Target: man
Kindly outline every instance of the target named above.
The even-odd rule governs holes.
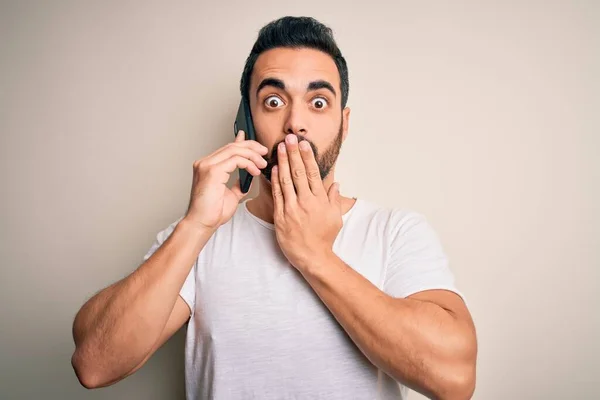
[[[187,214],[160,233],[141,266],[129,276],[101,291],[84,305],[76,317],[73,329],[76,349],[71,362],[82,385],[91,389],[113,384],[138,370],[161,345],[189,320],[185,352],[187,398],[192,399],[405,399],[408,386],[434,399],[470,399],[474,389],[477,346],[474,326],[466,305],[458,293],[438,238],[422,216],[410,211],[383,208],[362,199],[343,197],[334,181],[334,166],[349,127],[348,70],[329,28],[310,18],[285,17],[264,26],[249,56],[241,80],[241,95],[249,100],[258,141],[245,140],[241,131],[235,141],[194,163],[191,197]],[[243,202],[238,180],[231,189],[225,185],[236,168],[245,168],[261,186],[258,197]]]

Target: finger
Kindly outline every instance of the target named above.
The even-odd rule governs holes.
[[[267,154],[269,149],[255,140],[246,140],[245,137],[246,133],[242,130],[240,130],[237,135],[233,143],[237,145],[242,145],[246,147],[252,148],[261,154]]]
[[[260,169],[250,160],[246,158],[239,156],[234,156],[215,165],[210,169],[210,173],[215,175],[216,179],[217,179],[222,183],[226,183],[229,179],[230,174],[237,168],[244,169],[248,171],[252,176],[257,176],[261,174]]]
[[[302,140],[299,145],[301,155],[304,163],[306,167],[306,173],[309,186],[312,192],[316,196],[321,196],[325,195],[325,189],[321,177],[319,167],[315,158],[314,153],[312,148],[307,140]]]
[[[285,139],[287,152],[291,175],[298,197],[302,197],[312,193],[306,176],[306,169],[298,148],[298,140],[296,135],[292,134],[288,134]]]
[[[284,141],[278,145],[278,169],[279,181],[284,198],[285,202],[289,204],[293,204],[296,200],[296,196],[294,187],[292,179],[290,175],[290,170],[286,147]]]
[[[283,218],[284,203],[284,199],[280,184],[279,183],[278,166],[274,166],[271,172],[271,180],[272,192],[274,204],[274,219],[277,220]]]
[[[253,161],[260,169],[265,168],[268,164],[266,160],[258,153],[252,149],[245,147],[232,145],[224,147],[219,153],[214,155],[210,156],[205,159],[205,164],[211,166],[219,163],[234,156],[241,156],[249,159]]]
[[[264,155],[268,154],[269,150],[267,147],[254,140],[246,140],[240,145],[252,149],[258,153]]]
[[[251,149],[258,153],[258,154],[265,155],[269,152],[268,148],[261,144],[257,141],[253,140],[244,140],[243,138],[245,134],[241,129],[236,136],[234,141],[224,146],[219,148],[207,156],[206,158],[210,158],[225,151],[232,147],[237,148],[246,148]]]

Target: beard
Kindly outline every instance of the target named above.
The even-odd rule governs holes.
[[[343,129],[343,125],[341,122],[337,135],[331,144],[321,154],[315,144],[308,139],[306,139],[303,135],[297,134],[298,139],[298,143],[304,139],[308,142],[312,149],[319,169],[321,180],[324,180],[329,174],[338,158],[342,143]],[[276,165],[278,165],[278,155],[277,148],[280,143],[286,140],[282,140],[279,142],[275,143],[271,151],[269,158],[265,157],[268,164],[261,172],[270,183],[271,179],[272,168]]]

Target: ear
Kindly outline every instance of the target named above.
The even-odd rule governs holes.
[[[348,134],[349,126],[349,119],[351,110],[349,107],[345,107],[342,112],[342,133],[343,131],[342,141],[345,141]]]

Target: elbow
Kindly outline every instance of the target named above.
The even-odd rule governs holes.
[[[444,363],[445,367],[442,371],[438,371],[440,375],[445,377],[442,391],[440,399],[449,400],[468,400],[472,398],[474,394],[476,386],[477,343],[475,336],[458,341],[458,344],[454,346],[452,351],[453,357],[448,357],[453,360],[448,363]]]
[[[457,369],[452,375],[446,374],[443,379],[429,385],[423,385],[419,387],[412,387],[413,389],[429,398],[437,400],[469,400],[473,397],[475,389],[475,374],[465,370],[459,373]]]
[[[430,386],[431,393],[433,398],[443,400],[468,400],[473,397],[476,385],[476,351],[472,348],[467,348],[462,353],[460,357],[456,357],[451,361],[447,360],[447,362],[440,361],[434,371],[434,376],[437,376],[436,383]]]
[[[99,381],[93,371],[86,365],[78,351],[76,350],[71,358],[71,364],[73,368],[77,378],[79,382],[84,388],[89,389],[99,388]]]
[[[444,395],[440,396],[441,399],[450,400],[468,400],[472,398],[475,390],[475,384],[476,382],[475,369],[472,365],[467,367],[458,368],[449,381]]]
[[[76,350],[71,359],[71,364],[79,382],[85,389],[95,389],[110,385],[111,384],[108,380],[104,378],[98,369],[93,366],[89,359],[84,356],[80,350]]]
[[[437,369],[430,375],[426,378],[419,381],[408,382],[402,379],[400,374],[393,375],[398,382],[402,382],[409,387],[427,397],[436,400],[470,400],[474,394],[476,382],[475,364],[463,365],[456,364],[450,365],[443,369]]]

